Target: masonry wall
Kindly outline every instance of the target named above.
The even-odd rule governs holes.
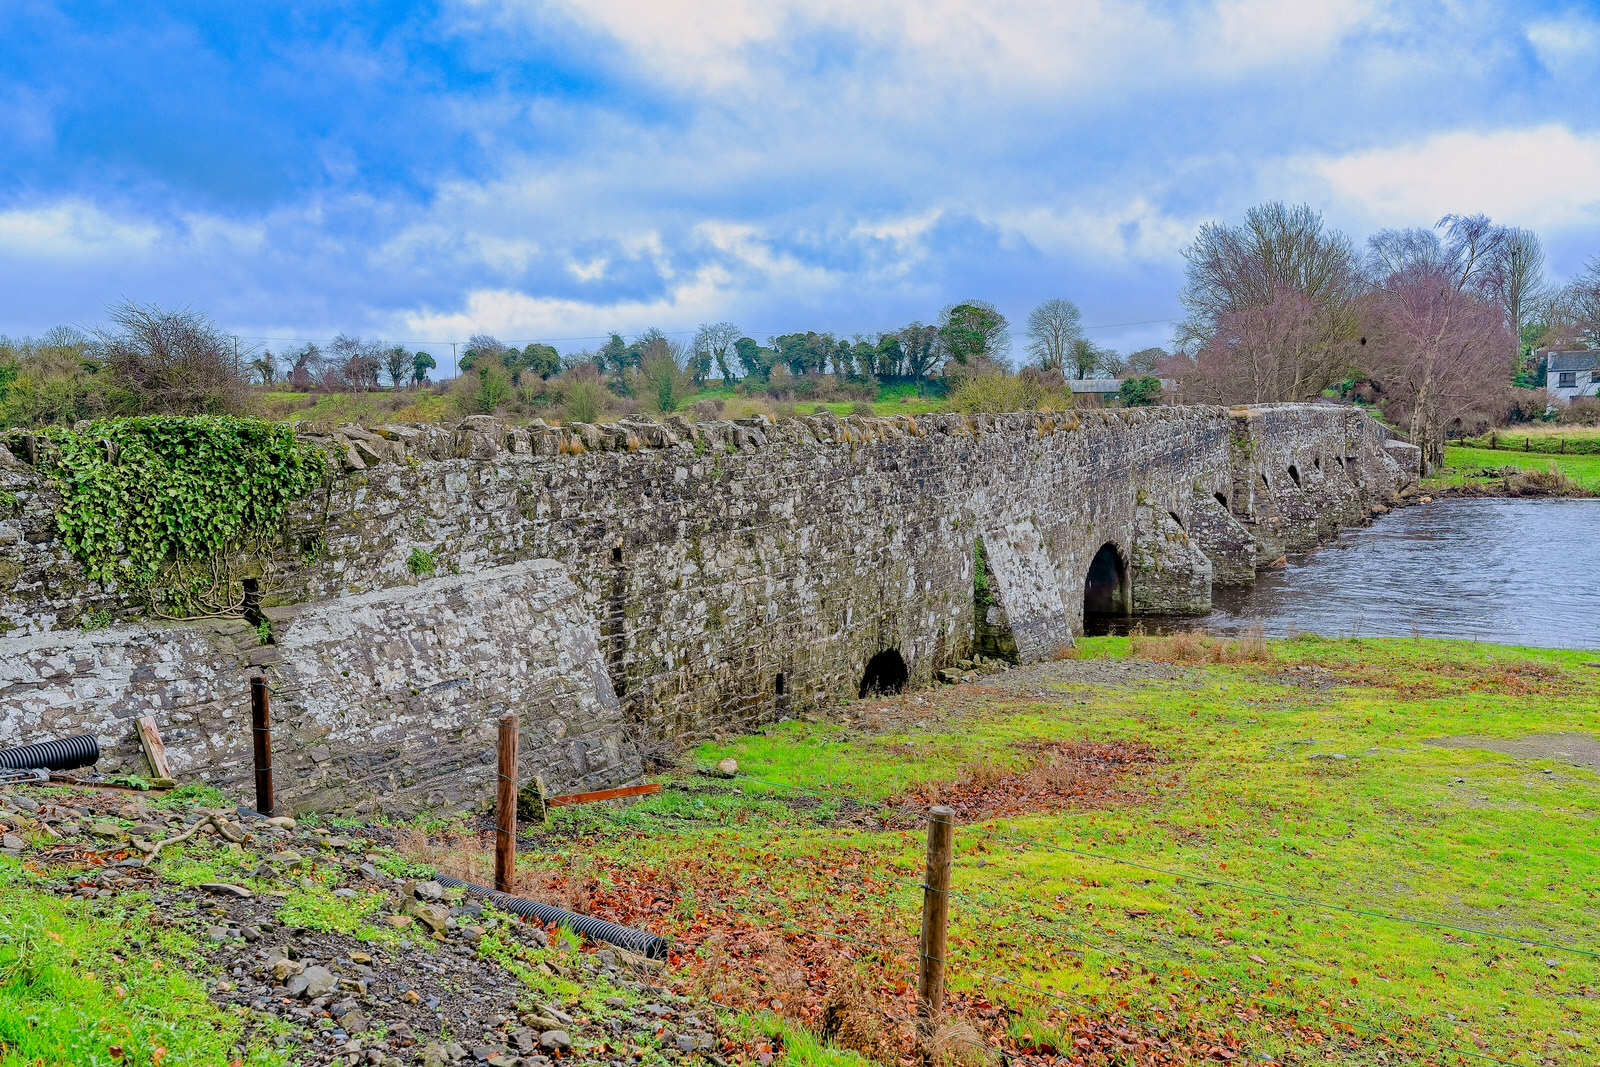
[[[789,420],[514,428],[477,416],[456,427],[343,428],[320,439],[339,470],[290,519],[257,581],[273,644],[240,621],[151,626],[117,590],[91,587],[52,536],[53,489],[28,465],[0,456],[0,478],[19,502],[0,528],[0,615],[12,629],[0,642],[0,744],[91,728],[123,763],[135,762],[125,725],[142,708],[157,709],[185,769],[234,788],[248,780],[248,735],[239,725],[248,674],[261,669],[283,693],[285,795],[301,806],[455,807],[487,794],[493,721],[508,709],[521,714],[529,763],[561,790],[627,781],[653,752],[855,695],[869,657],[894,648],[920,684],[973,647],[973,545],[984,539],[990,583],[1023,661],[1046,657],[1082,627],[1084,577],[1097,550],[1115,545],[1140,611],[1206,611],[1212,580],[1247,580],[1256,566],[1361,520],[1411,479],[1387,448],[1383,429],[1354,409],[1316,405],[1250,409],[1174,408],[1047,414]],[[434,577],[417,576],[406,562],[417,549],[433,560]]]

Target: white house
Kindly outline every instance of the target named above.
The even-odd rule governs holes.
[[[1568,351],[1564,352],[1550,352],[1548,356],[1547,389],[1553,401],[1562,404],[1568,404],[1578,397],[1594,397],[1600,394],[1600,351]]]

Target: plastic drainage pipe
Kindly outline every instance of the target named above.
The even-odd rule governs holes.
[[[527,918],[534,918],[543,923],[557,923],[591,939],[605,942],[654,960],[666,959],[669,947],[668,941],[658,935],[550,906],[444,875],[436,875],[434,880],[443,886],[463,888],[470,895],[487,901],[498,907]]]
[[[101,755],[96,737],[92,735],[79,735],[0,750],[0,768],[19,770],[42,768],[55,771],[62,771],[94,765]]]

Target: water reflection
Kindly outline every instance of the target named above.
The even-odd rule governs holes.
[[[1219,633],[1240,633],[1259,623],[1270,637],[1310,631],[1326,636],[1423,636],[1460,638],[1544,647],[1600,648],[1600,500],[1480,500],[1444,501],[1403,509],[1366,527],[1347,531],[1333,544],[1291,561],[1288,568],[1261,572],[1253,586],[1216,589],[1213,614],[1198,618],[1144,617],[1130,620],[1150,633],[1202,628]],[[1091,632],[1125,632],[1129,619],[1092,620]]]

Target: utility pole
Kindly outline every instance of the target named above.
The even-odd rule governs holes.
[[[456,371],[457,362],[456,355],[457,343],[452,342],[452,373],[451,375],[452,379],[457,376],[457,369]]]
[[[513,713],[501,718],[498,729],[497,825],[495,856],[495,889],[501,892],[515,892],[515,857],[518,756],[518,717]]]

